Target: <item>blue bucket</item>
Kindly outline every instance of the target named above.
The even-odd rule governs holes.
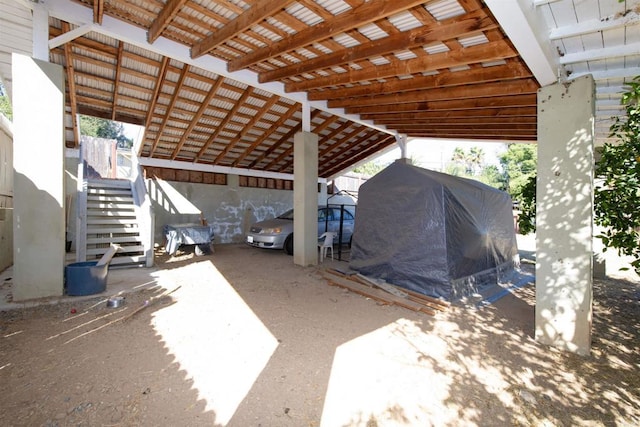
[[[106,290],[108,268],[108,264],[98,266],[96,261],[90,261],[86,262],[79,262],[70,264],[65,267],[65,286],[67,295],[76,296],[91,295],[103,292]]]

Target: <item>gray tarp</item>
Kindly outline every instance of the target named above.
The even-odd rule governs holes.
[[[508,194],[476,181],[452,176],[420,168],[397,161],[370,179],[360,187],[351,254],[350,268],[368,276],[375,277],[420,293],[451,300],[476,292],[479,286],[489,282],[495,283],[500,276],[512,272],[518,260],[511,199]]]

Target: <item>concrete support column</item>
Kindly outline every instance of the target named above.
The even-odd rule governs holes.
[[[318,136],[309,132],[300,132],[295,135],[294,142],[294,263],[302,266],[317,265],[318,261],[317,248],[317,235],[318,229],[317,220],[318,198]]]
[[[52,296],[63,295],[65,251],[64,169],[64,114],[65,74],[61,66],[17,54],[12,55],[14,133],[14,258],[13,295],[15,300],[21,300]]]
[[[591,342],[592,302],[593,166],[594,123],[595,107],[595,87],[591,75],[565,84],[556,84],[541,88],[538,93],[538,165],[536,231],[537,251],[536,258],[536,338],[539,342],[584,355],[589,354]]]

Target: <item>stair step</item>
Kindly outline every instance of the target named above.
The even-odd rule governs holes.
[[[127,197],[132,195],[131,190],[117,189],[108,190],[102,189],[96,189],[88,188],[87,193],[88,197],[92,196],[101,195],[110,197],[117,196]]]
[[[130,189],[131,185],[129,180],[88,180],[87,183],[88,188],[125,188]]]
[[[133,210],[135,209],[135,205],[128,203],[98,202],[87,202],[87,209],[108,209]]]
[[[140,245],[133,245],[131,246],[121,246],[117,253],[118,254],[124,254],[134,252],[144,252],[144,246]],[[107,247],[93,248],[87,248],[86,252],[87,256],[92,255],[102,255],[109,249],[108,245]]]
[[[122,243],[134,243],[139,244],[141,241],[139,236],[133,235],[128,236],[122,236],[114,237],[116,236],[104,237],[87,237],[87,244],[99,244]],[[95,234],[100,234],[99,232]]]
[[[132,196],[120,195],[115,195],[111,196],[98,194],[87,194],[87,202],[103,202],[130,203],[134,204],[134,200]]]
[[[136,256],[121,256],[112,258],[110,262],[110,266],[125,265],[130,265],[134,264],[141,265],[146,265],[146,259],[144,255],[138,255]]]
[[[129,211],[123,211],[101,210],[87,210],[87,218],[95,218],[120,217],[131,218],[135,219],[135,212]]]
[[[123,233],[131,234],[135,234],[139,233],[139,229],[137,226],[133,227],[95,227],[95,226],[87,229],[87,234],[125,234]]]
[[[135,219],[127,218],[105,217],[87,217],[87,225],[111,225],[122,224],[120,225],[129,224],[133,224],[137,225]]]

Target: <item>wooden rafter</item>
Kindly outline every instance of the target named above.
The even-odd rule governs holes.
[[[333,36],[355,27],[361,26],[400,12],[425,2],[425,0],[379,0],[365,3],[348,12],[339,15],[332,19],[307,28],[289,37],[261,48],[228,63],[228,70],[237,71],[259,62],[269,59],[287,52]]]
[[[93,0],[93,22],[102,25],[103,18],[104,12],[104,0]]]
[[[118,101],[119,92],[118,87],[119,89],[120,76],[122,68],[122,53],[124,49],[124,42],[118,40],[118,52],[116,60],[116,70],[114,79],[112,100],[112,111],[111,120],[115,120],[116,116]]]
[[[374,83],[352,87],[343,87],[336,89],[311,92],[307,95],[309,100],[320,100],[341,99],[366,95],[395,93],[425,89],[431,89],[468,84],[472,82],[476,84],[511,80],[514,79],[531,78],[531,72],[521,64],[516,62],[511,62],[506,64],[489,67],[480,67],[467,70],[454,72],[446,71],[433,75],[415,75],[411,78],[405,79],[395,79],[384,82]]]
[[[149,131],[149,127],[151,123],[156,106],[161,92],[162,84],[165,80],[169,62],[169,57],[163,57],[155,83],[154,88],[154,93],[151,99],[150,105],[147,111],[146,117],[144,125],[145,129],[144,128],[143,142],[140,146],[137,154],[140,155],[147,139],[147,135]]]
[[[323,162],[321,166],[330,166],[331,163],[335,163],[345,156],[352,152],[357,152],[360,146],[365,143],[377,133],[374,129],[365,128],[364,129],[360,129],[352,135],[351,134],[344,138],[336,144],[337,147],[331,147],[332,149],[319,154],[319,157],[323,158],[331,153],[330,159],[336,159],[338,160]],[[355,139],[356,136],[364,131],[362,135]]]
[[[248,131],[252,129],[256,122],[260,120],[264,115],[270,111],[271,107],[278,101],[278,97],[272,96],[265,104],[253,117],[250,122],[245,125],[242,130],[229,144],[235,146]],[[231,167],[237,167],[244,158],[252,152],[259,145],[264,141],[264,138],[258,138],[252,144],[243,151],[233,163]],[[291,106],[294,108],[295,104]]]
[[[151,25],[147,34],[148,42],[153,43],[162,33],[175,17],[187,0],[168,0],[165,4],[161,11]]]
[[[348,159],[345,159],[338,163],[333,165],[333,167],[326,169],[322,169],[322,172],[318,175],[327,177],[335,174],[343,170],[350,165],[357,163],[365,159],[379,151],[395,143],[397,141],[393,135],[384,134],[380,140],[371,142],[367,148],[363,149],[356,155]]]
[[[196,113],[191,119],[187,128],[183,133],[171,156],[172,161],[175,159],[189,137],[190,137],[193,130],[203,116],[224,80],[224,77],[218,77],[215,81]]]
[[[329,108],[354,107],[373,105],[396,104],[411,103],[426,100],[433,102],[449,100],[486,98],[491,97],[501,97],[519,94],[535,94],[540,86],[530,78],[524,81],[511,81],[469,85],[448,87],[441,89],[431,89],[381,95],[365,96],[353,98],[341,99],[333,99],[328,102]]]
[[[64,51],[69,99],[71,114],[74,139],[73,148],[77,148],[79,146],[80,138],[77,120],[77,103],[75,83],[75,74],[73,62],[73,54],[71,42],[64,44]],[[64,33],[70,31],[70,25],[66,22],[62,22],[62,29]]]
[[[503,41],[497,41],[473,46],[454,51],[450,51],[416,58],[404,61],[398,61],[387,65],[383,65],[360,70],[347,70],[347,72],[295,83],[286,84],[286,91],[291,92],[303,91],[322,87],[342,85],[363,81],[402,76],[477,63],[495,61],[515,57],[517,53],[510,44]]]
[[[291,139],[301,128],[301,123],[292,128],[277,141],[272,144],[259,156],[254,160],[250,163],[249,168],[253,168],[260,164],[265,159],[269,156],[284,143]],[[293,104],[286,113],[282,115],[281,120],[278,121],[281,127],[289,119],[301,108],[299,104]],[[314,116],[314,114],[318,114],[316,109],[311,114],[312,119]]]
[[[482,11],[477,11],[472,14],[463,16],[463,18],[454,18],[433,27],[425,26],[406,31],[393,34],[388,37],[340,50],[299,63],[269,71],[261,72],[258,79],[263,82],[278,80],[300,74],[373,57],[429,44],[456,37],[462,37],[469,34],[496,28],[498,24]]]
[[[199,160],[213,143],[221,132],[222,132],[238,110],[239,110],[247,99],[253,92],[253,88],[248,88],[235,103],[233,107],[218,126],[215,131],[203,146],[196,156],[196,160]],[[229,147],[227,145],[214,160],[212,164],[217,164],[228,153]]]
[[[156,140],[153,144],[151,150],[151,155],[154,154],[168,121],[169,117],[171,117],[172,111],[180,94],[180,90],[189,71],[190,65],[185,63],[182,69],[175,89],[168,106],[166,107],[166,111],[162,121],[162,123],[156,135]]]
[[[398,105],[372,105],[357,107],[349,107],[346,111],[352,114],[383,113],[407,111],[476,110],[495,108],[501,109],[526,106],[533,107],[537,107],[537,94],[527,94],[523,95],[514,95],[506,97],[496,97],[476,99],[450,100],[429,102],[431,101],[416,102]]]
[[[221,28],[213,32],[212,34],[193,46],[191,50],[191,57],[195,59],[207,53],[219,45],[234,37],[239,33],[244,31],[253,25],[276,13],[278,11],[285,8],[288,4],[293,2],[293,0],[259,0],[246,11]]]

